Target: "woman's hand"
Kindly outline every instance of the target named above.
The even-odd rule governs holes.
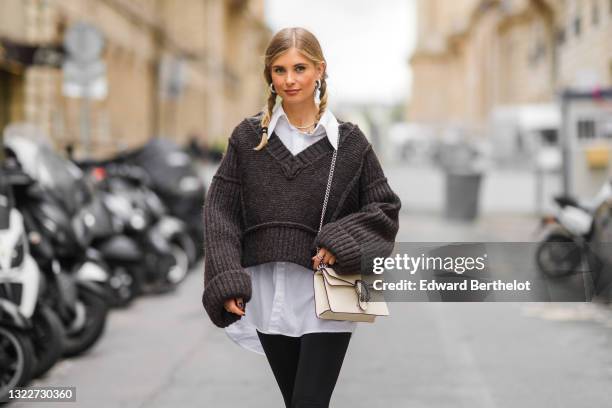
[[[245,316],[244,303],[242,298],[232,298],[227,300],[224,303],[224,307],[226,311],[236,314],[240,316]],[[242,308],[239,306],[242,305]]]
[[[315,271],[318,270],[319,264],[322,262],[328,265],[332,265],[335,263],[336,259],[332,252],[324,248],[320,248],[320,249],[317,254],[311,258],[313,261],[313,267]]]

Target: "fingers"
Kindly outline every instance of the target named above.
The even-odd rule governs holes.
[[[326,252],[328,253],[324,256],[324,260],[323,262],[328,265],[332,265],[333,264],[332,261],[333,259],[335,262],[335,258],[330,252]]]
[[[318,270],[320,263],[324,258],[326,251],[324,248],[321,248],[317,253],[316,255],[311,258],[313,261],[313,268],[314,270]]]
[[[334,256],[332,252],[324,248],[321,248],[316,255],[311,258],[313,261],[313,266],[314,270],[318,270],[320,263],[322,262],[328,265],[334,265],[336,261],[336,257]]]
[[[226,311],[233,313],[240,316],[244,316],[245,315],[245,311],[240,308],[239,309],[238,302],[243,302],[243,298],[234,298],[226,301],[224,305]]]

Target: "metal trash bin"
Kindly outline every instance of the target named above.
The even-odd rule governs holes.
[[[447,169],[446,171],[445,200],[445,216],[450,219],[469,221],[475,219],[478,213],[479,196],[482,173],[477,171],[469,170]]]

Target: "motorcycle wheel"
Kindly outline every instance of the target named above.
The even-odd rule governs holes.
[[[0,401],[4,401],[8,399],[10,390],[16,387],[24,386],[30,381],[35,363],[33,347],[30,338],[21,332],[16,331],[0,325]]]
[[[173,285],[177,285],[185,279],[189,270],[189,257],[186,251],[177,243],[174,242],[170,244],[171,248],[170,251],[172,255],[173,262],[168,271],[166,276],[169,283]]]
[[[109,283],[109,291],[111,295],[111,307],[120,308],[124,308],[128,306],[136,296],[137,289],[135,280],[126,268],[119,266],[113,270]]]
[[[141,274],[142,278],[139,287],[139,294],[146,295],[159,295],[169,293],[175,290],[176,285],[168,280],[168,273],[176,262],[172,253],[170,251],[162,256],[152,253],[148,255],[148,259],[145,261],[144,268],[138,268],[138,270]]]
[[[33,379],[45,374],[62,356],[64,336],[64,328],[60,319],[50,307],[39,303],[32,318],[33,323],[32,340],[35,355],[36,365],[33,371]]]
[[[76,328],[68,327],[66,333],[63,350],[64,357],[72,357],[80,354],[84,352],[94,345],[100,338],[104,330],[108,312],[108,306],[105,300],[97,294],[83,288],[79,288],[77,304],[77,317],[74,319],[85,319],[84,324],[80,325]]]
[[[189,263],[188,265],[189,271],[197,263],[198,259],[198,255],[195,242],[188,233],[184,234],[177,240],[177,244],[179,244],[187,254]]]
[[[553,278],[558,278],[570,275],[575,272],[582,260],[582,249],[575,241],[568,237],[560,235],[553,235],[546,238],[538,247],[536,253],[536,262],[540,271],[547,276]]]

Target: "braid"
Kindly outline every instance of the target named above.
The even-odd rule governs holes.
[[[261,121],[262,131],[262,137],[260,142],[258,146],[253,149],[258,151],[262,149],[267,145],[268,141],[268,130],[267,128],[270,122],[272,114],[273,109],[276,103],[276,93],[272,93],[271,91],[268,91],[269,95],[268,94],[267,106],[265,110],[264,109],[264,114]]]
[[[323,114],[325,110],[326,109],[328,96],[326,90],[326,81],[324,77],[321,81],[320,92],[319,99],[320,97],[319,109],[316,120],[319,121]]]

